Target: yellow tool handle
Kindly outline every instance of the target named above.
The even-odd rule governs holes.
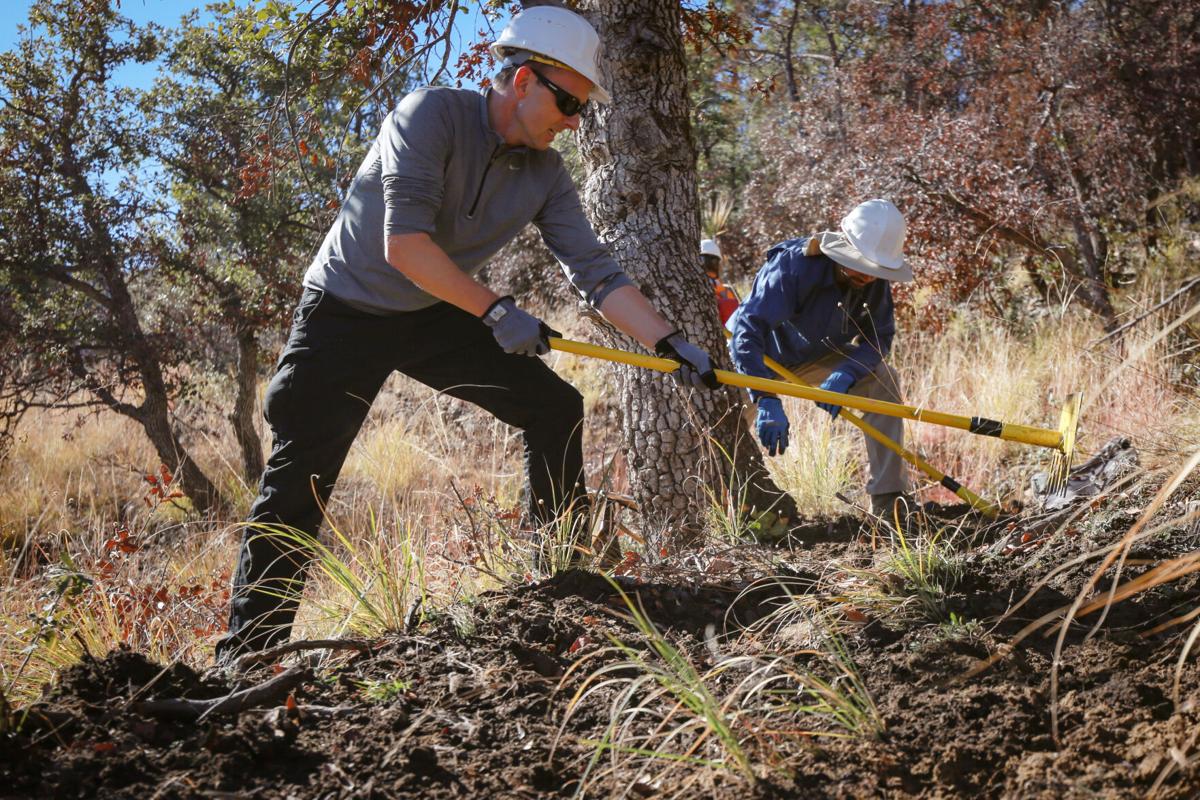
[[[853,408],[861,411],[908,419],[965,430],[978,434],[1045,447],[1062,451],[1064,447],[1064,436],[1059,431],[1005,423],[980,417],[967,417],[926,410],[900,404],[843,394],[815,388],[717,369],[715,373],[718,380],[723,384]],[[679,363],[670,359],[634,353],[556,337],[549,337],[549,343],[555,350],[667,372],[678,369]]]
[[[905,448],[852,411],[844,408],[838,416],[850,422],[867,435],[922,471],[925,475],[959,497],[984,515],[994,519],[1000,514],[1000,507],[981,497],[968,488],[930,464],[916,453]],[[800,386],[809,386],[801,378],[773,359],[764,355],[764,364],[783,379]]]

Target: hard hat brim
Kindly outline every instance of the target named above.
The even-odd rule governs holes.
[[[878,278],[895,282],[909,282],[913,280],[913,275],[909,261],[903,258],[897,266],[888,266],[877,263],[864,256],[850,241],[846,235],[840,232],[825,231],[819,234],[818,242],[821,252],[843,267]]]

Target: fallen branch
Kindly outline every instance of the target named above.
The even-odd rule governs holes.
[[[254,664],[272,661],[284,655],[292,653],[319,649],[342,650],[356,650],[360,652],[368,652],[372,649],[370,643],[361,640],[343,639],[331,640],[305,640],[285,643],[265,650],[248,653],[240,657],[235,664],[235,670],[244,671]]]
[[[287,696],[290,691],[312,676],[309,667],[299,665],[290,668],[264,683],[222,697],[209,699],[168,699],[137,702],[133,706],[133,711],[154,716],[199,721],[211,714],[237,713],[246,709],[271,704]]]

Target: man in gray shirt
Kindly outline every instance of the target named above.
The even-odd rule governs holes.
[[[582,467],[582,396],[536,357],[549,352],[549,327],[473,277],[495,253],[532,221],[580,296],[618,328],[660,355],[681,362],[675,378],[687,386],[717,387],[711,360],[659,315],[596,238],[559,154],[549,147],[558,132],[578,129],[579,115],[589,99],[608,103],[597,69],[598,36],[583,18],[563,8],[540,6],[518,13],[491,48],[505,66],[484,93],[430,87],[408,94],[389,115],[353,181],[343,207],[306,274],[291,332],[264,400],[264,413],[273,434],[273,447],[242,543],[232,596],[229,633],[217,644],[217,660],[227,663],[241,653],[270,646],[288,639],[311,554],[297,545],[295,532],[315,536],[341,466],[382,384],[394,370],[481,407],[523,432],[531,525],[546,526],[587,502]]]

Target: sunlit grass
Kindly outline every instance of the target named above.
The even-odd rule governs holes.
[[[40,580],[11,582],[0,595],[0,683],[11,698],[29,699],[59,671],[77,662],[85,653],[99,658],[123,644],[162,663],[180,662],[200,669],[210,661],[212,640],[223,627],[228,610],[229,561],[227,555],[233,532],[193,524],[155,531],[123,528],[102,539],[74,538],[63,548],[56,563],[47,565]]]
[[[359,478],[369,482],[383,497],[397,497],[418,484],[421,478],[434,478],[445,474],[444,461],[441,453],[433,453],[408,433],[408,422],[403,420],[382,420],[376,424],[364,427],[357,439],[343,471],[343,476],[348,479]]]
[[[897,363],[903,375],[908,404],[946,412],[1056,429],[1061,408],[1070,392],[1084,392],[1077,464],[1115,435],[1133,437],[1146,463],[1155,464],[1163,455],[1187,449],[1186,442],[1200,442],[1200,405],[1177,394],[1171,378],[1172,364],[1164,347],[1156,345],[1142,352],[1137,346],[1165,324],[1165,319],[1146,321],[1120,347],[1111,342],[1095,344],[1104,332],[1093,318],[1075,310],[1061,316],[1046,316],[1024,333],[986,316],[956,319],[943,334],[926,343],[905,341],[897,345]],[[936,467],[978,490],[1019,495],[1033,470],[1049,468],[1051,451],[932,425],[906,422],[906,434]],[[950,500],[944,490],[933,488],[933,498]]]
[[[944,602],[946,594],[953,590],[960,580],[964,569],[956,541],[958,531],[948,525],[938,524],[922,515],[915,514],[910,517],[910,525],[890,526],[888,543],[892,553],[881,559],[881,571],[886,575],[895,575],[901,582],[900,590],[915,597],[927,617],[934,622],[948,619]]]
[[[318,635],[348,633],[369,637],[404,631],[419,621],[427,597],[426,562],[427,534],[408,526],[398,529],[374,519],[366,535],[351,537],[333,523],[327,536],[315,538],[300,531],[267,526],[250,528],[251,535],[275,538],[284,551],[312,554],[311,570],[317,582],[324,584],[324,590],[312,593],[307,628],[321,628]]]
[[[847,509],[835,495],[861,493],[862,465],[865,461],[861,434],[848,424],[839,424],[811,402],[789,398],[783,401],[791,426],[789,447],[783,455],[768,460],[772,475],[781,489],[793,497],[800,513],[815,516],[837,514]]]
[[[146,464],[148,470],[157,465],[152,449],[135,422],[113,414],[91,415],[37,412],[19,428],[13,449],[0,467],[0,544],[20,546],[27,538],[62,534],[67,531],[105,525],[131,512],[138,513],[145,487],[141,471],[132,465]]]
[[[608,776],[635,775],[644,788],[661,788],[674,796],[688,796],[690,783],[700,774],[733,773],[753,784],[776,761],[779,745],[785,741],[802,743],[821,738],[873,737],[884,731],[884,724],[842,636],[817,613],[821,647],[804,649],[786,648],[764,656],[722,655],[714,638],[707,641],[710,667],[666,639],[641,605],[641,599],[613,583],[641,640],[632,644],[609,634],[610,646],[577,663],[560,681],[561,688],[588,667],[590,659],[603,657],[609,662],[585,675],[564,710],[556,745],[563,739],[569,721],[586,706],[607,705],[607,725],[598,738],[579,741],[591,752],[575,795],[585,797],[590,787]]]

